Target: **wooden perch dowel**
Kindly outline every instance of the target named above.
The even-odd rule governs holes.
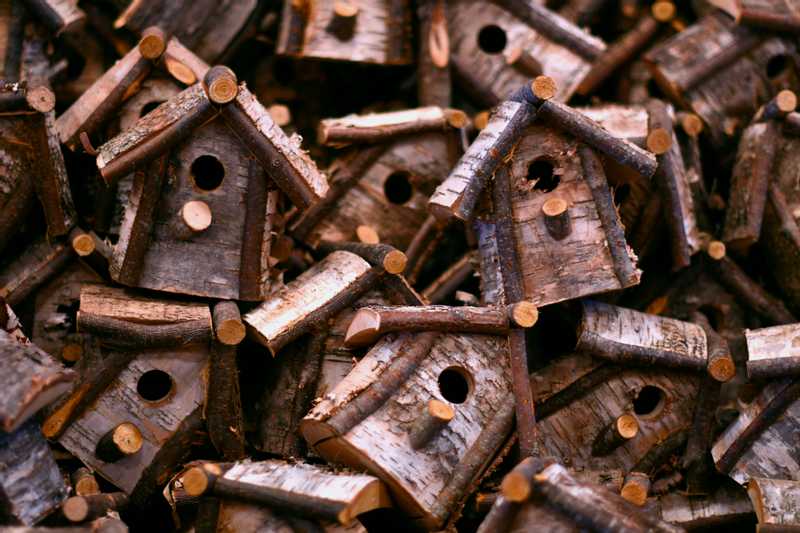
[[[430,399],[414,421],[409,429],[409,440],[412,448],[419,449],[425,446],[453,419],[455,412],[452,406],[446,403],[436,399]]]
[[[375,244],[370,244],[362,242],[353,242],[341,241],[335,242],[322,240],[318,243],[316,248],[320,253],[328,254],[338,250],[344,250],[354,253],[358,255],[375,267],[381,268],[390,274],[402,274],[405,270],[407,262],[406,254],[390,245],[377,243]]]
[[[72,473],[71,477],[74,493],[79,496],[86,496],[100,493],[100,487],[93,473],[87,467],[80,467]]]
[[[323,145],[336,146],[351,144],[374,143],[386,142],[404,135],[409,135],[432,131],[445,131],[451,128],[463,128],[468,124],[468,118],[464,112],[454,109],[445,109],[432,106],[406,110],[364,115],[350,115],[345,117],[321,120],[318,129],[318,142]]]
[[[636,436],[639,431],[639,425],[636,418],[633,414],[627,413],[621,415],[612,421],[600,431],[592,443],[592,456],[601,456],[608,455],[617,448]]]
[[[123,492],[106,493],[87,495],[80,495],[69,498],[62,504],[62,513],[70,522],[77,523],[93,520],[101,517],[105,515],[110,511],[123,511],[127,507],[129,499],[127,495]]]
[[[561,240],[567,237],[572,231],[570,215],[567,202],[561,198],[549,198],[542,206],[542,212],[544,216],[545,227],[550,235],[556,240]]]
[[[209,100],[218,105],[226,104],[234,100],[237,96],[239,90],[237,77],[231,69],[222,65],[218,65],[210,68],[205,75],[203,79],[203,87]]]
[[[439,305],[391,307],[387,306],[372,306],[359,309],[348,327],[344,344],[349,347],[365,346],[373,343],[384,334],[396,331],[433,331],[497,334],[507,334],[511,326],[512,312],[511,305],[508,310],[494,307],[454,307]],[[520,302],[513,308],[523,324],[534,324],[535,307],[528,302]]]
[[[213,316],[214,332],[217,339],[220,342],[227,345],[237,345],[244,339],[246,332],[237,304],[232,301],[221,301],[214,305],[213,310]]]
[[[705,370],[707,366],[707,342],[705,333],[700,326],[690,323],[640,312],[597,302],[586,301],[582,303],[583,312],[578,334],[577,349],[612,361],[698,370]]]
[[[691,321],[702,327],[706,335],[708,356],[707,363],[707,372],[711,377],[720,382],[726,382],[730,380],[735,376],[736,372],[735,364],[728,345],[728,342],[713,329],[706,316],[702,313],[696,311],[691,314]]]
[[[750,330],[745,330],[748,356],[747,365],[747,374],[750,379],[773,379],[800,375],[800,344],[796,340],[800,332],[800,325],[795,324]]]
[[[536,77],[542,75],[543,71],[541,63],[527,50],[523,46],[519,45],[510,48],[509,51],[504,53],[506,63],[510,65],[528,77]]]
[[[176,238],[183,240],[188,240],[197,235],[207,230],[212,225],[213,216],[210,207],[205,202],[198,200],[192,200],[183,205],[173,220],[171,227],[172,231]]]
[[[106,462],[115,462],[135,454],[141,449],[144,440],[138,427],[131,423],[126,422],[118,425],[108,432],[98,441],[95,453],[97,457]]]
[[[355,29],[359,8],[357,3],[353,0],[335,0],[333,4],[333,15],[329,24],[326,30],[342,41],[346,41],[352,38]]]
[[[533,477],[541,471],[546,465],[541,459],[533,457],[527,457],[514,467],[503,479],[501,485],[501,492],[504,498],[511,502],[520,503],[526,501],[531,496],[533,489]]]
[[[651,484],[649,476],[641,472],[630,472],[625,477],[624,483],[622,488],[620,494],[624,499],[633,504],[641,507],[646,503],[647,497]]]

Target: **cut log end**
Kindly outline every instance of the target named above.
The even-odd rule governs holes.
[[[642,506],[646,503],[647,497],[650,487],[650,482],[649,478],[646,474],[639,472],[631,472],[626,477],[622,488],[620,494],[624,499],[633,504],[638,506]]]
[[[81,496],[74,496],[67,499],[62,505],[62,513],[67,520],[77,523],[86,520],[89,514],[89,506],[86,500]]]
[[[94,240],[91,235],[85,233],[81,233],[72,238],[71,243],[73,249],[80,257],[86,257],[92,254],[96,248]]]
[[[638,435],[639,427],[637,419],[632,414],[624,414],[617,418],[616,424],[617,430],[620,436],[626,439],[630,439]]]
[[[548,199],[542,206],[542,212],[544,216],[545,227],[550,235],[557,240],[561,240],[567,237],[571,232],[571,221],[568,209],[568,204],[564,199],[556,197]]]
[[[445,423],[449,422],[453,419],[455,412],[451,405],[442,401],[435,399],[431,399],[428,403],[427,407],[428,413],[432,418]]]
[[[38,86],[28,90],[25,96],[28,105],[33,109],[42,113],[47,113],[51,111],[55,108],[56,100],[54,93],[46,86]]]
[[[726,256],[726,247],[723,242],[714,240],[709,243],[707,247],[707,254],[713,259],[718,261],[722,259]]]
[[[557,89],[556,83],[551,77],[541,75],[535,78],[531,84],[531,88],[534,95],[540,99],[545,100],[549,100],[555,96]]]
[[[334,16],[339,18],[350,19],[356,18],[359,12],[359,8],[357,4],[348,0],[338,0],[334,3],[333,10]]]
[[[392,274],[400,274],[404,272],[407,265],[407,256],[401,251],[397,250],[393,250],[386,254],[383,260],[383,266],[386,272]]]
[[[686,134],[692,137],[698,136],[702,131],[704,127],[702,119],[697,115],[693,113],[687,113],[681,117],[680,123],[682,128]]]
[[[479,131],[484,129],[488,124],[490,116],[490,111],[481,111],[474,116],[473,121],[473,126]]]
[[[274,123],[280,127],[285,127],[291,123],[291,113],[288,107],[282,104],[274,104],[269,106],[267,110]]]
[[[527,301],[522,301],[514,303],[510,306],[509,313],[510,319],[516,326],[524,328],[529,328],[534,326],[538,320],[538,308],[533,302]]]
[[[794,92],[790,90],[786,89],[785,90],[781,90],[775,98],[775,102],[779,110],[783,113],[787,114],[795,110],[797,106],[797,98]]]
[[[236,75],[229,67],[218,65],[209,69],[204,78],[203,83],[207,96],[212,102],[219,105],[226,104],[234,100],[238,94],[238,81]]]
[[[205,202],[196,200],[185,203],[180,212],[181,220],[190,231],[194,233],[198,233],[206,230],[212,224],[212,213],[210,207]]]
[[[366,346],[375,342],[380,334],[380,314],[370,309],[360,309],[356,314],[349,326],[345,336],[345,346],[352,348]]]
[[[167,70],[176,80],[186,85],[192,85],[197,82],[197,78],[193,70],[179,60],[173,58],[167,57],[164,62]]]
[[[136,454],[141,449],[143,442],[143,438],[138,428],[132,423],[125,422],[115,427],[99,440],[96,451],[97,457],[106,462],[114,462],[126,457]]]
[[[649,132],[646,141],[647,149],[654,154],[659,155],[666,153],[670,149],[672,142],[672,137],[669,131],[663,128],[656,128]]]
[[[147,27],[143,32],[142,36],[138,44],[139,53],[145,58],[151,60],[159,59],[166,49],[167,43],[167,39],[165,33],[159,28],[155,26]]]
[[[669,1],[657,1],[652,5],[651,10],[652,16],[658,21],[663,23],[670,22],[674,18],[676,11],[675,4]]]
[[[243,323],[240,320],[228,319],[217,325],[216,330],[217,339],[222,343],[228,345],[237,345],[241,343],[246,334],[246,329]]]
[[[460,110],[454,109],[448,109],[444,111],[446,119],[449,125],[454,128],[460,129],[466,127],[469,122],[469,118],[466,113]]]
[[[364,225],[359,225],[356,229],[356,234],[358,241],[367,244],[376,244],[380,243],[380,238],[376,230],[370,226]]]
[[[735,365],[733,359],[728,355],[717,357],[709,361],[707,369],[712,378],[720,382],[726,382],[732,379],[736,373]]]
[[[200,467],[192,467],[185,472],[181,478],[182,484],[184,489],[189,496],[195,497],[203,495],[209,487],[210,483],[209,477],[206,471]]]
[[[531,481],[525,477],[522,473],[512,471],[503,478],[501,485],[501,493],[507,500],[518,503],[526,501],[530,496],[532,489]]]
[[[80,344],[69,343],[64,345],[62,349],[61,356],[62,360],[69,363],[74,363],[78,361],[82,356],[83,349]]]
[[[72,474],[74,491],[76,495],[81,496],[91,495],[100,493],[99,484],[94,476],[87,468],[81,467]]]

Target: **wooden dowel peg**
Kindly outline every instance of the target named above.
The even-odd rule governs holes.
[[[692,321],[702,327],[706,334],[708,355],[707,371],[709,375],[719,382],[727,382],[735,376],[736,371],[735,364],[729,349],[727,341],[718,334],[711,326],[706,316],[698,311],[694,311],[691,316]]]
[[[327,31],[335,36],[340,40],[345,41],[352,39],[355,30],[359,9],[357,3],[353,0],[335,0],[333,4],[333,15],[327,28]]]
[[[96,248],[94,239],[90,234],[85,232],[79,228],[75,227],[70,231],[69,238],[72,247],[76,254],[81,257],[86,257],[92,254]]]
[[[129,500],[128,495],[123,492],[115,492],[111,493],[106,493],[86,495],[80,495],[69,498],[62,504],[62,514],[71,522],[78,523],[96,519],[105,515],[110,511],[118,511],[123,510],[127,507]]]
[[[568,204],[563,198],[550,198],[543,203],[542,208],[542,212],[544,216],[544,224],[549,234],[556,240],[561,240],[569,236],[572,230],[571,219],[568,209]]]
[[[534,326],[538,320],[539,316],[538,308],[532,302],[526,301],[520,301],[507,306],[507,314],[512,323],[518,327],[525,328],[529,328]]]
[[[87,467],[80,467],[71,474],[71,477],[74,493],[79,496],[86,496],[100,493],[99,485],[93,473]]]
[[[693,113],[683,112],[678,112],[676,115],[681,127],[685,133],[691,137],[696,137],[704,130],[704,124],[701,118],[697,115]]]
[[[638,472],[630,472],[625,477],[624,483],[622,488],[620,494],[624,499],[638,506],[643,506],[646,502],[651,483],[649,477],[646,473]]]
[[[73,343],[68,343],[63,346],[61,353],[61,358],[63,362],[70,363],[75,363],[82,357],[83,353],[83,347],[81,344]]]
[[[404,272],[407,264],[407,259],[406,254],[389,245],[376,243],[372,244],[361,242],[349,242],[343,241],[335,242],[322,240],[318,243],[316,250],[321,253],[326,255],[338,250],[345,250],[357,254],[373,266],[380,268],[391,274],[400,274]]]
[[[649,131],[646,140],[646,145],[649,151],[657,155],[665,154],[670,148],[672,144],[672,140],[671,131],[661,127],[657,127]]]
[[[203,86],[207,96],[210,101],[219,105],[226,104],[232,101],[237,97],[238,91],[238,81],[235,73],[228,67],[221,65],[217,65],[210,68],[203,79]]]
[[[636,436],[639,430],[639,426],[638,421],[634,415],[626,413],[618,417],[600,431],[592,443],[592,455],[596,457],[608,455],[617,448]]]
[[[246,330],[236,303],[232,301],[221,301],[214,305],[213,310],[213,319],[214,329],[217,340],[222,343],[228,345],[237,345],[245,338]]]
[[[98,458],[106,462],[115,462],[135,454],[142,448],[143,440],[140,430],[132,423],[125,422],[118,425],[111,430],[102,437],[97,444],[95,453]]]
[[[138,44],[139,53],[146,59],[153,60],[159,59],[166,49],[167,45],[167,38],[165,32],[155,25],[147,28],[142,32],[142,36]]]
[[[448,404],[442,401],[435,399],[431,399],[426,405],[418,416],[414,421],[408,431],[409,440],[413,449],[420,449],[429,443],[442,429],[448,425],[455,415],[453,408]]]
[[[541,471],[545,464],[540,458],[528,457],[522,461],[510,472],[503,478],[500,489],[503,497],[509,501],[518,503],[526,501],[530,497],[533,487],[533,478],[537,473]]]
[[[539,76],[544,72],[541,63],[536,59],[522,46],[516,46],[511,48],[509,52],[505,56],[506,63],[510,65],[528,77],[535,77]]]
[[[173,221],[172,228],[175,237],[182,240],[187,240],[207,230],[212,223],[213,217],[210,207],[205,202],[197,200],[192,200],[184,204]]]
[[[797,108],[797,96],[792,90],[784,89],[769,101],[758,111],[753,120],[756,121],[763,121],[777,119],[783,119]]]

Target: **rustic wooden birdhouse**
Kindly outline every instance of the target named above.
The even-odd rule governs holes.
[[[290,233],[314,247],[320,240],[335,241],[378,241],[405,250],[427,217],[425,205],[428,197],[445,177],[460,154],[460,140],[457,129],[466,125],[466,116],[459,110],[427,107],[407,110],[322,120],[319,129],[320,143],[340,147],[357,144],[359,148],[337,159],[330,168],[332,192],[316,209],[310,210],[291,223]]]
[[[537,75],[545,75],[554,79],[558,88],[555,99],[562,102],[568,101],[592,66],[592,62],[606,50],[604,42],[541,5],[515,6],[513,2],[492,2],[485,0],[459,0],[447,3],[450,46],[450,57],[456,80],[484,106],[493,106],[506,98],[521,85]]]
[[[645,57],[661,90],[680,108],[690,110],[699,116],[707,126],[712,140],[717,145],[722,145],[745,127],[758,108],[781,89],[798,87],[797,72],[793,57],[796,53],[796,45],[788,39],[764,35],[745,27],[737,26],[730,16],[719,10],[715,10],[648,52]]]
[[[32,80],[28,83],[11,83],[0,95],[4,111],[0,119],[0,155],[3,160],[0,191],[0,250],[29,217],[34,200],[37,196],[44,212],[49,236],[54,237],[66,234],[75,222],[75,213],[67,176],[55,126],[55,96],[46,85],[33,85],[37,80]]]
[[[103,347],[104,359],[86,371],[78,385],[68,398],[49,414],[43,425],[43,432],[48,438],[55,439],[83,462],[139,502],[144,501],[180,462],[195,432],[202,427],[201,414],[206,385],[203,376],[207,368],[212,329],[211,313],[207,305],[143,298],[124,290],[98,285],[86,285],[82,288],[77,331],[92,335]]]
[[[297,57],[360,62],[384,65],[404,65],[412,62],[410,5],[406,0],[392,0],[388,2],[373,0],[327,0],[313,3],[306,0],[285,0],[283,4],[282,20],[276,50],[278,54]]]
[[[272,281],[270,250],[280,190],[300,209],[306,209],[325,195],[327,188],[325,177],[299,145],[299,138],[288,138],[244,85],[238,87],[234,73],[224,67],[215,67],[209,71],[204,81],[188,88],[143,117],[129,129],[99,148],[97,163],[104,178],[111,182],[137,169],[110,267],[111,278],[123,284],[158,290],[224,299],[261,300],[268,294]]]
[[[22,331],[19,321],[9,306],[0,300],[0,341],[2,386],[7,393],[0,408],[0,502],[5,517],[16,523],[31,526],[56,509],[66,497],[68,488],[56,464],[49,446],[43,436],[38,422],[31,419],[38,411],[55,401],[66,392],[75,376],[73,371],[65,369],[48,355],[29,341]]]
[[[301,432],[310,446],[326,460],[371,472],[387,483],[396,504],[426,528],[440,527],[464,496],[465,485],[478,477],[483,467],[503,442],[510,428],[514,407],[510,392],[508,359],[496,355],[504,353],[504,338],[490,336],[425,333],[387,334],[370,350],[347,377],[322,399],[301,423]]]

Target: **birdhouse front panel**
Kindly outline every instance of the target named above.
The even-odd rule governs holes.
[[[511,171],[512,203],[516,237],[523,279],[525,297],[540,306],[592,294],[605,292],[622,288],[614,269],[614,265],[604,229],[594,202],[593,194],[584,177],[576,141],[551,128],[535,125],[529,128],[513,153]],[[560,239],[552,236],[545,225],[544,203],[552,199],[559,199],[565,202],[571,228],[569,234]]]
[[[59,440],[62,445],[91,468],[130,495],[145,470],[161,448],[173,435],[180,424],[203,402],[205,395],[205,382],[203,377],[208,361],[208,347],[196,345],[180,349],[142,351],[100,396],[97,401],[67,428]],[[98,457],[96,451],[100,439],[122,423],[133,424],[141,434],[141,448],[133,454],[113,462],[106,462]]]
[[[338,241],[358,241],[355,230],[362,225],[368,226],[376,231],[382,243],[389,244],[401,250],[406,248],[428,216],[426,204],[430,195],[436,187],[447,175],[457,156],[453,153],[450,136],[442,133],[428,133],[394,142],[386,150],[366,171],[362,179],[339,201],[331,215],[318,224],[306,241],[313,245],[321,240]]]
[[[566,103],[591,67],[591,63],[567,48],[550,40],[507,11],[491,2],[483,0],[459,0],[448,4],[448,25],[451,42],[451,59],[457,73],[477,94],[484,105],[494,105],[507,97],[532,78],[539,75],[549,76],[555,81],[557,89],[554,99]],[[533,60],[533,65],[524,61],[510,62],[519,54],[524,54]],[[606,46],[601,40],[587,35],[587,39],[593,41],[598,49],[603,50]]]
[[[137,286],[150,289],[224,299],[238,299],[240,294],[241,253],[245,230],[246,199],[251,181],[267,179],[260,166],[222,122],[214,121],[196,130],[188,140],[172,152],[155,216],[150,240]],[[206,208],[208,219],[194,221],[195,212],[185,213],[187,206],[200,206],[198,217],[202,217]],[[184,227],[189,223],[197,224],[193,229]]]

